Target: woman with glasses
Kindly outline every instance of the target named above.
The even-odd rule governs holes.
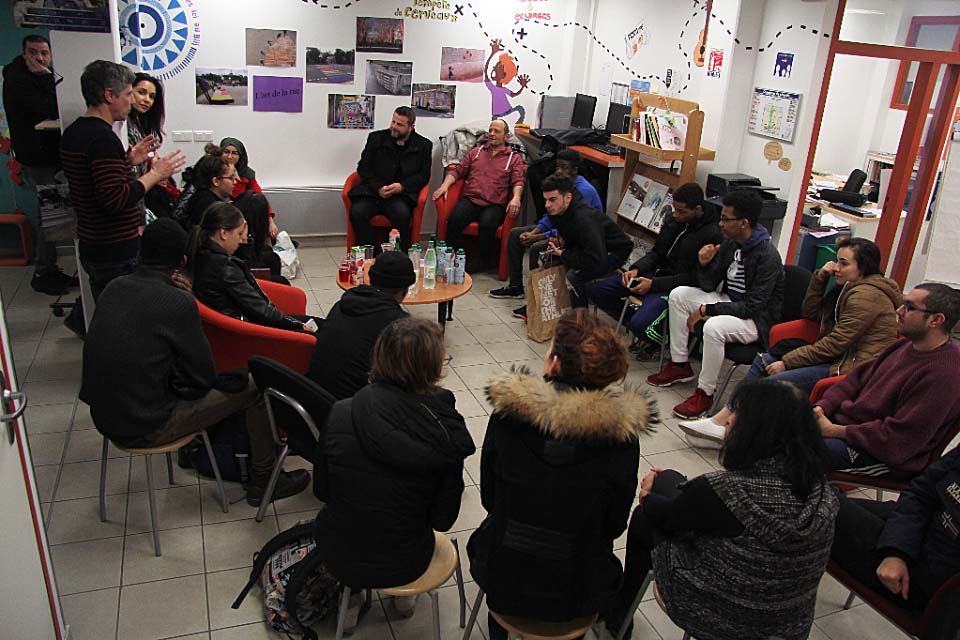
[[[489,514],[467,544],[471,574],[486,595],[489,609],[505,616],[519,616],[545,622],[565,622],[604,611],[614,603],[622,576],[621,564],[614,554],[613,543],[624,531],[636,491],[640,450],[638,437],[646,429],[652,413],[644,396],[618,385],[628,371],[627,351],[613,327],[579,307],[561,316],[545,358],[543,376],[521,371],[504,372],[493,377],[485,392],[493,408],[482,449],[480,485],[482,504]],[[507,633],[492,616],[488,618],[490,640],[507,639]]]
[[[335,403],[323,433],[314,466],[316,496],[327,504],[317,518],[317,544],[331,573],[355,592],[348,615],[347,630],[356,624],[361,589],[404,585],[418,578],[429,566],[434,549],[434,531],[448,531],[457,520],[462,500],[464,459],[476,451],[463,417],[456,411],[454,393],[440,387],[445,352],[442,331],[435,322],[408,316],[387,324],[373,347],[368,385],[351,397]],[[403,617],[412,614],[413,599],[394,598],[394,605]]]
[[[845,375],[859,365],[873,360],[897,339],[896,309],[903,302],[899,283],[883,276],[880,250],[872,241],[861,238],[841,238],[837,243],[837,260],[827,263],[814,273],[807,290],[802,307],[803,317],[820,323],[819,338],[811,345],[792,339],[772,346],[767,352],[758,354],[744,380],[766,376],[796,384],[808,396],[818,380],[831,376]],[[733,410],[729,403],[714,416],[680,424],[692,445],[718,449],[724,433],[724,425]],[[835,285],[827,291],[831,279],[835,279]]]
[[[234,255],[241,244],[246,242],[248,226],[242,212],[229,202],[221,201],[209,205],[203,212],[191,234],[187,267],[193,278],[193,292],[200,301],[217,312],[246,322],[288,330],[315,332],[315,324],[309,323],[310,317],[284,314],[274,305],[260,288],[245,262]]]
[[[187,203],[185,211],[185,215],[190,226],[200,224],[204,211],[212,204],[219,202],[228,201],[237,177],[235,168],[226,161],[221,155],[208,152],[196,163],[191,174],[191,180],[194,190]]]
[[[237,177],[229,197],[235,200],[243,193],[251,191],[262,193],[262,189],[256,179],[256,173],[249,165],[247,152],[242,142],[238,138],[226,137],[221,140],[219,146],[226,161],[232,166],[236,168]],[[274,221],[275,212],[268,205],[269,219],[268,231],[271,238],[276,238],[278,229]]]

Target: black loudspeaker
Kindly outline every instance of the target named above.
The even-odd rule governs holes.
[[[822,189],[819,193],[819,198],[832,203],[840,203],[856,207],[862,206],[867,198],[858,192],[854,192],[829,189]]]

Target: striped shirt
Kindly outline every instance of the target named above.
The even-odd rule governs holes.
[[[112,262],[134,257],[138,254],[140,215],[138,203],[144,197],[144,186],[133,178],[123,145],[109,124],[97,117],[84,116],[79,118],[64,131],[61,141],[61,160],[70,190],[71,202],[77,217],[77,228],[81,253],[90,260],[101,262]]]
[[[730,297],[732,301],[737,301],[742,300],[746,292],[746,285],[742,250],[738,248],[734,254],[734,258],[728,267],[726,276],[725,291]]]

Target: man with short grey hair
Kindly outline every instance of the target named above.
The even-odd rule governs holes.
[[[153,156],[160,143],[155,136],[149,135],[127,150],[112,129],[113,123],[126,120],[133,102],[132,82],[135,73],[123,65],[99,59],[87,65],[81,77],[81,88],[88,110],[64,131],[60,147],[62,165],[69,184],[72,204],[77,216],[77,232],[79,240],[79,259],[89,277],[94,301],[114,277],[133,273],[139,254],[141,218],[138,204],[146,191],[168,178],[183,166],[186,157],[177,150],[165,156]],[[143,162],[152,157],[151,169],[137,179],[131,174],[131,166]]]

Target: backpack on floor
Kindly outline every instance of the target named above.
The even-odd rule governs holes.
[[[250,470],[249,464],[250,452],[249,436],[246,431],[243,415],[234,415],[222,421],[208,432],[211,440],[213,451],[223,481],[248,483]],[[190,466],[198,470],[200,474],[208,478],[215,477],[206,449],[201,439],[197,438],[184,448]]]
[[[259,583],[262,589],[266,621],[274,630],[286,634],[288,638],[295,634],[305,640],[317,640],[317,634],[310,628],[328,614],[337,610],[339,587],[337,580],[326,570],[315,543],[314,522],[302,521],[289,529],[278,534],[265,544],[254,556],[254,562],[250,578],[231,607],[238,609],[246,596],[255,584]]]

